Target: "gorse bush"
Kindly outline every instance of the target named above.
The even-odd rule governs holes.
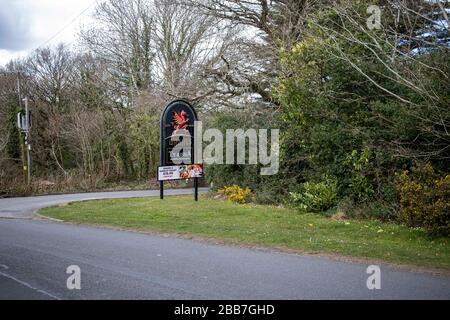
[[[336,178],[327,176],[325,176],[323,181],[317,182],[307,182],[303,184],[298,192],[292,192],[290,193],[292,201],[296,207],[302,210],[315,212],[319,212],[331,208],[335,203],[338,193],[337,191],[338,187]]]
[[[249,199],[250,193],[251,195],[251,191],[247,186],[245,189],[237,185],[233,185],[231,186],[227,186],[223,188],[218,190],[219,194],[221,194],[225,196],[225,198],[233,202],[238,203],[246,203]]]
[[[413,168],[412,172],[406,171],[399,175],[397,183],[400,203],[400,207],[399,216],[401,221],[412,227],[422,227],[432,234],[450,236],[450,175],[440,176],[429,163],[424,166]]]

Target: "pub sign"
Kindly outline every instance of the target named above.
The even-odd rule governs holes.
[[[158,168],[158,179],[160,183],[160,196],[163,200],[163,182],[167,180],[190,179],[194,179],[195,195],[197,201],[198,185],[198,178],[203,176],[203,164],[194,164],[194,141],[195,137],[194,132],[194,122],[198,120],[196,112],[190,103],[185,100],[175,100],[168,104],[162,113],[160,123],[160,165]]]

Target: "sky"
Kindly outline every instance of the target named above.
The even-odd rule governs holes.
[[[0,65],[4,65],[11,59],[24,57],[38,47],[53,45],[63,42],[70,44],[74,42],[82,25],[89,23],[90,17],[96,6],[96,0],[0,0]]]

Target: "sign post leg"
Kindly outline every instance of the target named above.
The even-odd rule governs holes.
[[[163,181],[160,181],[160,199],[163,199],[164,197],[164,188]]]
[[[198,178],[194,178],[194,190],[195,188],[194,193],[195,201],[198,201]]]

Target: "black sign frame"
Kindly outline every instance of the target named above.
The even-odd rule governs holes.
[[[181,99],[177,99],[172,101],[166,106],[161,114],[160,121],[160,166],[169,166],[174,164],[166,156],[170,141],[171,136],[174,130],[173,116],[173,112],[177,112],[180,115],[183,110],[186,114],[187,122],[184,129],[188,130],[191,136],[191,155],[190,164],[194,164],[194,151],[195,141],[194,122],[198,120],[197,114],[194,108],[187,100]],[[195,201],[198,201],[198,178],[194,178],[194,197]],[[164,199],[164,181],[159,181],[160,185],[160,199]]]

